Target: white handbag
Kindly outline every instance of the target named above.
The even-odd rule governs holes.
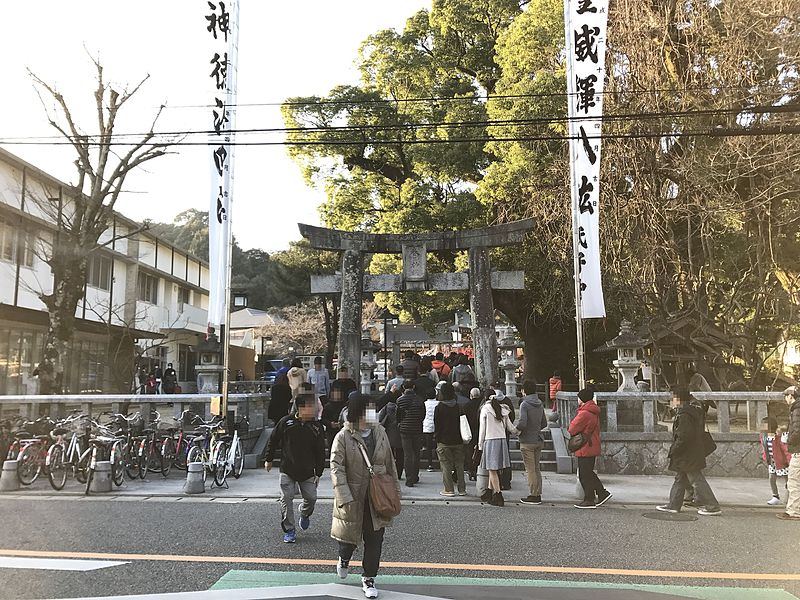
[[[462,439],[464,444],[469,443],[472,439],[472,434],[468,419],[466,415],[460,415],[460,430]]]

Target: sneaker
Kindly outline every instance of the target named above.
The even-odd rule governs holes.
[[[370,578],[362,577],[362,588],[364,592],[366,598],[378,598],[378,591],[376,587],[375,588],[374,578]]]
[[[538,505],[542,504],[541,496],[533,496],[529,495],[529,496],[523,498],[519,501],[524,504],[534,505]]]
[[[773,496],[769,501],[768,499],[767,504],[771,506],[780,505],[781,501],[779,497],[775,496]]]
[[[700,508],[697,512],[698,515],[705,516],[718,516],[722,513],[721,509],[717,507],[718,508]]]
[[[783,520],[792,521],[800,521],[800,516],[791,515],[787,513],[784,512],[777,515],[776,515],[779,519]]]
[[[459,491],[458,494],[458,496],[466,496],[467,494],[467,492],[465,491]]]
[[[298,523],[300,529],[304,531],[309,529],[310,525],[310,517],[306,516],[301,516]]]
[[[337,574],[340,579],[346,579],[349,573],[349,560],[345,561],[340,556],[337,563],[336,570]]]
[[[677,514],[681,511],[679,509],[675,509],[671,507],[668,505],[658,505],[660,506],[656,506],[656,510],[662,512],[673,514]]]
[[[455,497],[457,493],[450,491],[443,490],[439,492],[440,497],[441,496],[448,497]]]
[[[297,538],[295,530],[291,530],[287,532],[286,532],[283,537],[283,542],[286,543],[295,543]]]
[[[597,506],[601,506],[602,505],[610,499],[612,498],[612,494],[607,490],[603,490],[598,496],[598,499]]]
[[[702,507],[693,500],[684,500],[683,505],[683,506],[693,508],[699,508]]]
[[[575,509],[576,508],[583,509],[596,509],[597,507],[598,506],[594,503],[596,502],[590,501],[585,500],[578,504],[574,504]]]
[[[434,472],[434,471],[433,467],[429,467],[431,466],[427,467],[426,471],[429,472]]]

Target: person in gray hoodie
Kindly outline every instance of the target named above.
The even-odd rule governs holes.
[[[529,495],[521,499],[521,503],[537,505],[541,503],[542,478],[540,468],[540,460],[542,451],[544,447],[544,437],[541,431],[547,427],[547,420],[543,405],[537,394],[537,382],[532,379],[526,379],[523,384],[525,394],[520,403],[519,419],[515,426],[519,432],[520,447],[529,486]]]

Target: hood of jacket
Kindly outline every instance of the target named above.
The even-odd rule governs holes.
[[[457,401],[454,397],[454,399],[443,400],[439,401],[444,405],[449,407],[453,407],[457,406]]]
[[[488,413],[496,418],[496,416],[494,409],[492,406],[491,401],[487,401],[483,404],[483,408],[490,412]],[[511,409],[507,404],[501,404],[501,413],[505,416],[510,415]],[[499,396],[497,400],[500,400]]]
[[[579,406],[578,411],[588,411],[594,415],[599,416],[601,412],[600,408],[595,401],[589,401]]]
[[[524,404],[533,407],[539,407],[543,406],[543,405],[537,394],[531,394],[523,397],[520,403],[521,407]]]
[[[303,370],[304,371],[302,367],[292,367],[288,372],[288,374],[294,377],[298,377],[297,376],[302,374]]]

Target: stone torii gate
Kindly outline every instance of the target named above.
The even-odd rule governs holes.
[[[341,293],[338,351],[339,364],[348,364],[356,373],[360,365],[362,296],[363,292],[448,291],[469,290],[472,332],[475,355],[476,377],[484,389],[499,379],[492,289],[512,290],[524,288],[524,271],[491,271],[489,248],[521,243],[526,233],[533,229],[533,220],[529,219],[474,230],[434,232],[418,234],[375,234],[343,231],[299,224],[301,234],[314,249],[343,252],[341,275],[311,275],[311,294]],[[427,269],[427,252],[469,250],[469,272],[445,273],[429,273]],[[371,275],[364,272],[364,254],[402,254],[402,274]]]

